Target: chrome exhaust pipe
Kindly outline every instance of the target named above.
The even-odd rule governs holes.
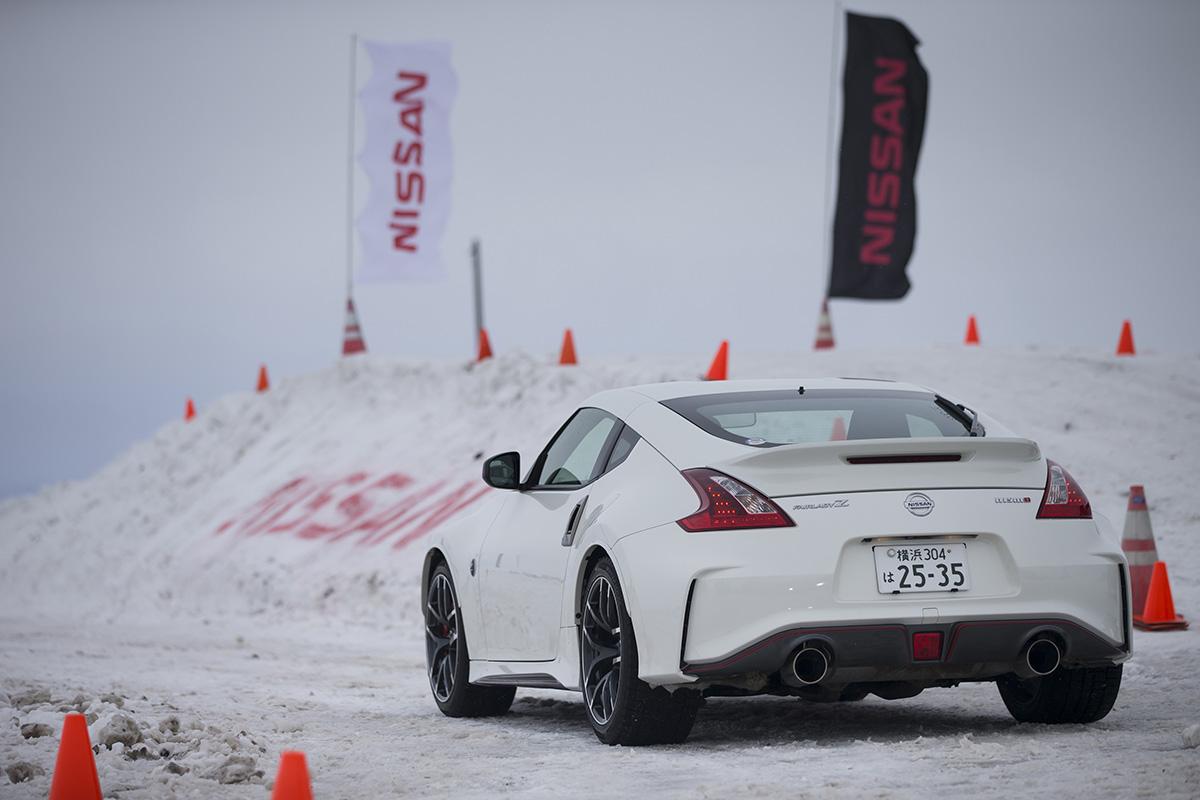
[[[1026,645],[1023,652],[1023,657],[1018,674],[1025,678],[1043,677],[1052,673],[1060,667],[1062,654],[1058,645],[1051,637],[1036,638]]]
[[[826,678],[829,672],[830,664],[829,658],[823,649],[810,645],[803,645],[794,655],[791,664],[791,671],[796,681],[802,685],[807,686],[818,684]]]

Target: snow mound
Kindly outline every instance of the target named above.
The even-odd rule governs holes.
[[[189,782],[242,783],[264,783],[265,771],[259,762],[268,751],[262,736],[242,730],[233,732],[197,718],[153,713],[165,703],[148,703],[146,697],[132,698],[120,693],[77,692],[71,700],[56,696],[47,688],[10,689],[7,708],[0,709],[0,719],[9,718],[7,727],[18,727],[27,743],[24,755],[52,764],[65,712],[84,714],[99,767],[108,778],[104,788],[111,792],[145,785],[147,766],[157,782],[176,783],[179,776],[190,775]],[[17,776],[27,780],[47,774],[47,769],[33,764],[31,769],[18,771]]]
[[[425,535],[478,500],[480,457],[511,448],[531,457],[575,406],[596,390],[649,381],[696,378],[706,357],[605,360],[567,369],[516,354],[473,366],[364,357],[279,384],[266,394],[236,394],[212,404],[192,423],[173,422],[89,479],[0,504],[0,708],[0,796],[46,798],[64,710],[86,714],[105,792],[127,798],[263,797],[282,750],[306,750],[317,796],[559,796],[563,785],[586,785],[608,796],[786,795],[927,797],[931,794],[1010,798],[1036,784],[1044,792],[1071,797],[1084,783],[1096,797],[1194,797],[1200,769],[1195,747],[1195,698],[1200,631],[1138,632],[1118,703],[1110,717],[1092,726],[1014,725],[991,685],[969,684],[894,703],[871,698],[852,704],[804,704],[789,698],[715,700],[706,706],[687,745],[665,748],[598,747],[576,696],[522,690],[509,716],[484,720],[446,720],[430,700],[415,590]],[[1200,603],[1194,483],[1200,471],[1200,357],[1115,357],[1090,353],[958,347],[908,352],[841,352],[753,358],[733,351],[732,377],[873,376],[921,383],[973,403],[1033,439],[1083,483],[1095,509],[1121,526],[1130,484],[1146,485],[1160,557],[1169,562],[1176,606],[1190,616]]]
[[[1195,748],[1200,747],[1200,724],[1193,724],[1185,728],[1182,733],[1183,744],[1185,748]]]
[[[283,381],[266,394],[233,393],[209,406],[192,423],[172,422],[90,478],[0,504],[0,600],[5,608],[57,617],[85,610],[104,619],[189,615],[265,614],[303,618],[311,614],[388,625],[412,618],[423,535],[472,505],[487,490],[477,478],[481,457],[511,448],[530,458],[577,405],[593,392],[617,386],[698,377],[705,357],[613,359],[564,368],[519,353],[472,365],[359,356],[317,373]],[[946,348],[903,352],[832,352],[732,358],[732,377],[868,376],[916,381],[977,404],[1017,431],[1036,439],[1083,483],[1096,509],[1111,516],[1119,531],[1129,484],[1146,484],[1161,557],[1169,561],[1178,606],[1195,608],[1200,551],[1193,543],[1199,522],[1191,485],[1200,471],[1200,356],[1139,356],[1128,360],[1082,352]]]

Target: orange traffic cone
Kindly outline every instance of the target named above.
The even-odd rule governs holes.
[[[964,341],[964,345],[979,345],[980,341],[975,314],[969,316],[967,328]]]
[[[184,420],[188,422],[192,421],[196,415],[196,409],[193,400],[189,397],[186,401],[185,407]]]
[[[271,796],[271,800],[312,800],[311,786],[304,753],[297,751],[284,751],[281,755],[279,768]]]
[[[1170,588],[1167,570],[1165,562],[1155,562],[1144,609],[1141,614],[1134,614],[1133,621],[1136,627],[1147,630],[1171,630],[1186,629],[1189,625],[1184,618],[1176,613]]]
[[[486,328],[480,328],[478,336],[478,347],[477,362],[481,362],[486,359],[491,358],[493,354]]]
[[[814,345],[814,350],[832,349],[835,345],[827,299],[822,302],[816,339]]]
[[[1145,606],[1154,567],[1158,559],[1144,487],[1140,485],[1131,486],[1121,545],[1129,565],[1132,602],[1132,609],[1141,609]]]
[[[348,297],[344,327],[343,350],[343,357],[366,352],[366,346],[352,298]]]
[[[847,439],[847,432],[845,422],[843,417],[837,416],[834,421],[830,438],[830,441],[843,441]]]
[[[728,341],[722,341],[704,380],[714,381],[727,379]]]
[[[567,328],[565,332],[561,349],[559,365],[576,365],[577,361],[571,328]]]
[[[86,720],[82,714],[70,713],[65,716],[56,762],[48,800],[102,800],[102,794],[89,737]]]
[[[258,393],[266,392],[270,387],[267,369],[266,364],[260,365],[260,369],[258,374],[257,389]]]
[[[1130,320],[1126,319],[1123,324],[1116,352],[1118,356],[1124,355],[1135,356],[1135,350],[1131,324]]]

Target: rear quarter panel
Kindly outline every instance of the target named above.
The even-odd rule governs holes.
[[[625,536],[669,523],[694,511],[700,505],[695,493],[674,467],[643,437],[619,467],[596,482],[589,496],[588,507],[576,546],[577,553],[574,563],[574,579],[566,582],[568,591],[572,592],[571,602],[564,604],[563,626],[575,625],[575,614],[579,611],[581,590],[588,566],[587,555],[598,546],[613,559],[629,611],[637,629],[639,621],[639,595],[643,587],[626,574],[626,566],[615,553],[616,543]]]

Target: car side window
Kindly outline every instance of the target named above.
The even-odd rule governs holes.
[[[532,484],[536,486],[568,487],[586,484],[601,474],[610,440],[620,422],[614,417],[596,408],[583,408],[576,413],[550,444],[536,466]]]
[[[630,426],[624,425],[614,445],[603,473],[613,470],[625,460],[641,437]]]

